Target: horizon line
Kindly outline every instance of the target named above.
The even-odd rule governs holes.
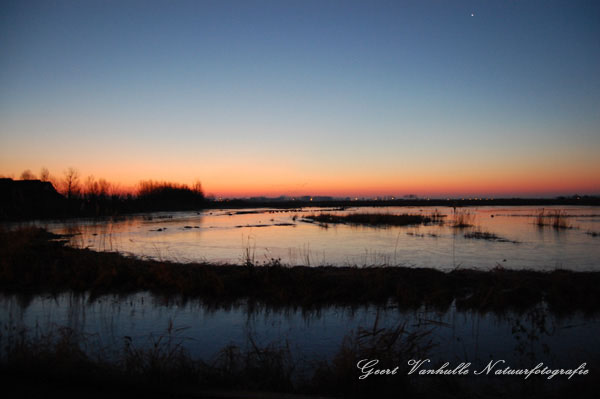
[[[309,191],[298,194],[249,191],[245,193],[236,193],[236,189],[224,190],[220,193],[208,191],[202,184],[202,189],[206,197],[216,201],[227,200],[259,200],[272,201],[276,200],[321,201],[337,200],[354,201],[384,201],[407,200],[487,200],[510,199],[547,199],[589,197],[600,197],[600,191],[590,191],[589,189],[564,191],[560,190],[534,190],[527,192],[517,190],[513,192],[491,192],[435,193],[419,193],[415,192],[404,194],[376,193],[371,192],[356,194],[362,190],[358,189],[352,193],[324,193],[319,190],[313,193]],[[134,194],[138,191],[137,185],[124,185],[120,183],[107,182],[113,195]],[[46,180],[35,177],[28,179],[23,179],[7,176],[0,176],[1,179],[10,179],[14,181],[38,181],[49,182],[60,193],[62,182],[55,179]],[[175,184],[190,187],[187,183],[166,182],[163,183]],[[161,184],[160,180],[140,180],[140,182],[154,181]],[[85,182],[79,181],[80,185],[84,186]]]

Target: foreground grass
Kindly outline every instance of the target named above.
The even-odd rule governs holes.
[[[0,232],[0,291],[25,295],[71,291],[79,292],[90,291],[92,295],[119,294],[148,291],[158,295],[173,295],[198,299],[223,306],[240,299],[256,300],[274,307],[299,306],[307,308],[334,305],[394,304],[402,308],[417,308],[423,305],[444,310],[453,304],[460,310],[492,311],[523,310],[544,301],[551,311],[560,315],[579,310],[588,313],[596,313],[600,308],[600,272],[574,272],[559,270],[550,272],[520,271],[497,269],[491,271],[459,270],[444,272],[432,269],[392,267],[286,267],[275,261],[263,266],[244,265],[181,264],[163,261],[142,260],[115,253],[104,253],[69,247],[45,230],[32,228],[18,231]]]
[[[87,345],[89,337],[70,329],[60,328],[46,335],[31,336],[25,331],[0,332],[0,382],[6,392],[18,392],[24,397],[145,397],[211,398],[286,397],[296,398],[315,395],[333,397],[453,397],[590,397],[597,389],[597,379],[587,378],[560,385],[540,379],[524,382],[520,380],[490,380],[496,384],[454,377],[410,378],[407,374],[407,359],[429,357],[433,349],[428,330],[413,330],[404,323],[392,328],[380,328],[376,321],[372,328],[359,329],[347,336],[333,359],[302,365],[285,344],[260,347],[253,342],[246,350],[234,345],[223,348],[214,359],[194,359],[185,350],[174,327],[170,325],[165,334],[144,345],[130,337],[124,337],[122,350],[115,355],[90,352]],[[361,305],[369,303],[394,303],[401,307],[431,306],[446,309],[454,302],[458,308],[485,311],[523,310],[544,301],[552,312],[568,314],[578,310],[594,313],[598,311],[600,273],[509,271],[500,269],[489,272],[458,270],[447,273],[429,269],[387,268],[283,267],[277,261],[264,266],[182,264],[134,259],[113,253],[102,253],[68,247],[55,236],[41,229],[27,229],[13,232],[0,232],[0,292],[36,295],[47,292],[90,291],[98,295],[113,293],[123,294],[144,290],[160,295],[174,295],[197,298],[223,306],[241,298],[260,301],[272,306],[318,307],[334,304]],[[359,381],[356,364],[360,359],[379,358],[383,367],[402,366],[398,375],[372,377]]]
[[[189,398],[280,398],[298,399],[310,397],[395,398],[428,398],[433,397],[456,398],[474,397],[483,398],[533,398],[594,397],[598,389],[598,380],[590,376],[577,378],[572,381],[549,381],[541,377],[526,381],[521,378],[492,377],[422,376],[409,375],[408,359],[427,359],[435,349],[428,330],[410,331],[405,323],[389,328],[380,328],[376,320],[374,325],[348,334],[331,360],[316,360],[308,362],[294,357],[288,344],[270,344],[260,347],[249,336],[250,345],[245,349],[232,345],[225,347],[212,359],[199,359],[190,357],[171,323],[163,335],[152,339],[149,345],[138,346],[131,337],[125,337],[122,349],[109,357],[102,350],[90,351],[88,345],[93,338],[69,328],[59,328],[44,335],[29,336],[25,330],[6,337],[0,334],[0,382],[5,392],[19,392],[19,397],[104,398],[158,397]],[[398,368],[396,374],[371,376],[367,379],[360,379],[356,364],[363,359],[378,359],[382,368]]]

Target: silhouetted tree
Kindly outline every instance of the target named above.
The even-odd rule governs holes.
[[[111,208],[112,210],[114,204],[111,203],[111,198],[108,197],[110,184],[104,179],[95,180],[94,176],[90,175],[86,180],[84,185],[83,194],[84,203],[83,205],[85,212],[97,215],[103,214],[108,211],[112,213]]]
[[[111,184],[109,182],[102,178],[100,178],[97,183],[98,185],[98,194],[100,198],[108,197],[110,193],[111,188]]]
[[[189,209],[197,209],[203,207],[204,201],[204,196],[200,182],[196,182],[191,189],[188,185],[168,182],[157,182],[149,180],[139,182],[138,199],[139,205],[145,210]]]
[[[191,189],[197,194],[204,196],[201,182],[198,180],[196,180],[192,186]]]
[[[71,167],[64,172],[64,191],[67,198],[68,199],[76,198],[79,193],[79,172],[75,168]]]
[[[28,169],[24,171],[23,171],[21,175],[21,180],[32,180],[36,179],[36,176]]]
[[[50,180],[50,174],[48,169],[44,167],[43,166],[40,172],[40,180],[45,182],[49,182]]]
[[[84,197],[88,199],[97,197],[99,191],[98,184],[95,180],[94,176],[90,174],[85,181],[83,193]]]

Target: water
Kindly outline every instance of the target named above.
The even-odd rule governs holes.
[[[186,262],[244,263],[247,259],[256,264],[276,259],[287,265],[318,265],[355,266],[396,265],[450,270],[458,267],[484,269],[499,267],[517,269],[552,270],[558,268],[581,271],[598,270],[600,257],[599,237],[594,237],[590,232],[600,232],[600,210],[596,207],[563,207],[546,207],[545,212],[560,211],[567,215],[568,229],[555,229],[549,226],[539,227],[534,222],[540,207],[491,207],[465,208],[471,215],[471,227],[462,230],[451,226],[455,216],[453,208],[437,208],[445,217],[444,225],[393,227],[384,228],[330,224],[326,227],[301,221],[304,216],[322,211],[341,214],[356,212],[405,213],[429,214],[435,209],[408,207],[365,208],[351,208],[343,210],[309,208],[283,211],[265,209],[225,210],[141,214],[115,220],[73,220],[66,222],[33,222],[56,233],[76,233],[71,240],[72,245],[103,251],[116,251],[141,257]],[[465,238],[465,234],[474,231],[490,232],[510,242]]]
[[[0,297],[0,339],[25,328],[33,336],[47,333],[65,326],[86,335],[92,350],[120,352],[127,336],[136,347],[148,346],[168,334],[194,357],[212,361],[228,344],[251,350],[252,345],[289,347],[294,357],[308,362],[333,359],[343,343],[355,336],[360,329],[404,327],[407,332],[425,332],[423,345],[433,344],[429,355],[434,360],[458,363],[468,361],[484,366],[491,359],[502,359],[513,365],[531,366],[540,361],[560,367],[576,367],[583,362],[597,364],[600,359],[600,316],[575,313],[561,318],[547,311],[542,303],[520,314],[508,311],[502,314],[459,311],[453,306],[442,312],[424,308],[407,312],[392,306],[347,308],[332,306],[310,311],[305,309],[274,309],[241,301],[229,307],[216,307],[197,301],[164,300],[145,293],[123,296],[106,296],[99,298],[67,293],[56,296]],[[430,214],[435,209],[391,207],[375,208],[271,210],[262,209],[156,213],[135,215],[116,220],[37,221],[32,223],[56,233],[73,234],[70,245],[101,251],[115,251],[140,257],[188,262],[242,263],[250,259],[254,264],[277,259],[288,265],[399,265],[450,270],[458,267],[488,269],[500,266],[505,268],[599,270],[600,238],[588,233],[600,231],[600,210],[594,207],[549,207],[546,212],[563,211],[569,228],[538,227],[534,221],[539,207],[491,207],[469,208],[471,228],[459,229],[451,226],[455,216],[453,208],[437,208],[445,217],[442,225],[379,228],[330,224],[326,227],[302,221],[305,216],[322,211],[343,214],[355,212],[408,213]],[[475,231],[489,232],[509,241],[494,241],[466,238],[465,234]]]
[[[160,300],[144,292],[127,296],[108,296],[97,298],[69,293],[53,297],[37,296],[25,301],[15,296],[0,297],[2,336],[6,337],[9,330],[18,331],[25,329],[33,336],[47,333],[61,327],[68,327],[87,336],[86,343],[88,350],[117,353],[123,348],[126,336],[137,348],[148,347],[161,337],[166,338],[171,324],[171,339],[185,347],[191,356],[210,362],[228,345],[235,345],[246,351],[253,345],[282,347],[287,346],[296,360],[305,360],[307,368],[316,360],[332,361],[345,339],[355,337],[360,328],[373,330],[373,326],[392,329],[402,324],[408,333],[426,332],[420,344],[424,346],[432,344],[426,355],[434,361],[457,363],[467,361],[483,366],[491,359],[502,359],[513,365],[533,366],[540,361],[562,367],[575,367],[583,362],[597,364],[600,353],[600,338],[597,333],[600,326],[600,317],[575,314],[562,318],[551,315],[540,305],[520,314],[509,312],[502,314],[457,311],[453,306],[442,312],[422,308],[411,311],[402,311],[392,306],[347,308],[333,306],[311,311],[296,309],[272,309],[259,305],[251,306],[243,301],[229,308],[215,308],[197,301]]]

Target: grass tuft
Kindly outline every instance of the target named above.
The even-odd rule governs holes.
[[[546,213],[544,209],[541,209],[535,217],[534,224],[541,228],[546,226],[551,227],[557,230],[570,229],[574,228],[570,224],[567,219],[569,216],[565,211],[559,210],[554,210],[556,211]]]
[[[478,239],[490,241],[502,242],[519,243],[516,241],[509,240],[507,239],[499,236],[493,233],[485,231],[480,231],[479,230],[470,232],[464,234],[464,237],[468,239]]]
[[[435,212],[429,215],[413,214],[366,213],[353,213],[345,215],[339,215],[328,213],[313,214],[305,216],[306,221],[321,223],[319,225],[336,224],[343,224],[386,227],[391,226],[425,225],[432,224],[442,224],[444,215]]]
[[[271,259],[260,265],[254,262],[243,265],[216,265],[205,263],[184,264],[164,261],[138,259],[115,253],[95,252],[85,248],[68,247],[54,235],[40,229],[27,229],[0,233],[0,292],[34,294],[57,293],[69,291],[90,293],[94,296],[148,291],[157,295],[200,299],[224,306],[242,298],[252,299],[274,307],[300,306],[310,308],[332,305],[355,305],[395,303],[402,308],[415,308],[424,305],[446,310],[453,302],[464,308],[486,312],[525,308],[544,301],[559,312],[580,310],[593,313],[599,311],[600,295],[600,273],[563,271],[541,272],[522,270],[497,270],[492,272],[472,270],[456,270],[448,273],[432,269],[393,267],[360,267],[307,266],[283,267],[279,259]],[[311,261],[307,254],[307,264]]]
[[[464,228],[473,226],[475,218],[474,214],[467,210],[465,210],[458,208],[460,209],[455,209],[454,214],[454,218],[452,226],[456,228]]]

